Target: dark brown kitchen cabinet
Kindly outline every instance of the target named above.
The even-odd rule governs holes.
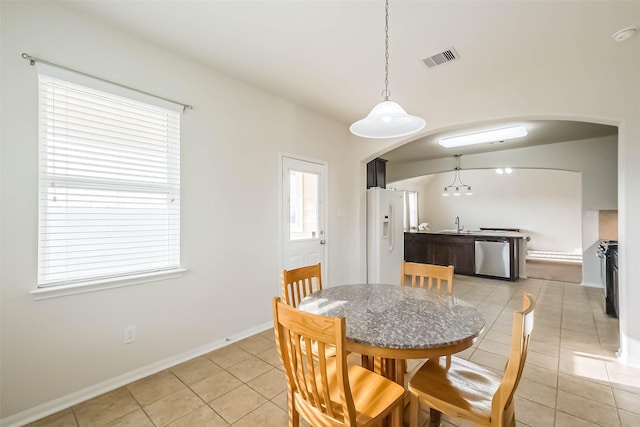
[[[456,274],[474,275],[475,271],[475,248],[474,250],[475,239],[473,236],[447,235],[411,233],[405,233],[405,261],[442,265],[453,265]]]
[[[426,260],[426,252],[420,250],[423,244],[418,241],[417,233],[405,233],[404,246],[404,258],[406,261],[413,262],[427,263]]]
[[[405,253],[404,259],[409,262],[415,262],[440,265],[453,265],[455,274],[476,275],[476,241],[492,241],[497,238],[508,243],[509,249],[509,276],[487,276],[483,274],[477,274],[484,277],[493,277],[515,281],[519,276],[519,237],[508,236],[492,237],[484,233],[480,235],[468,234],[459,234],[406,232],[404,245]]]

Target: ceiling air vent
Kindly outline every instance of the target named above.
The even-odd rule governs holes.
[[[459,54],[455,50],[454,48],[450,48],[450,49],[432,56],[423,60],[423,62],[427,67],[431,68],[460,58]]]

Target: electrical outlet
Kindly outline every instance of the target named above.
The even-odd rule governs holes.
[[[125,327],[124,332],[124,344],[128,344],[136,341],[136,325],[131,325],[133,326],[129,326]]]

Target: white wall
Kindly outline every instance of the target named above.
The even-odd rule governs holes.
[[[463,183],[472,186],[473,196],[442,196],[443,188],[454,180],[454,171],[432,175],[432,180],[423,180],[418,178],[390,183],[392,187],[413,189],[419,192],[419,223],[426,222],[430,224],[432,230],[455,229],[454,219],[459,216],[461,225],[466,229],[477,229],[485,227],[518,228],[529,236],[528,249],[576,253],[582,254],[581,231],[582,214],[581,199],[581,178],[579,173],[553,170],[531,169],[514,169],[511,174],[497,174],[494,169],[464,170],[459,174]],[[418,180],[418,186],[412,184],[413,180]]]
[[[1,320],[2,417],[28,415],[70,403],[64,399],[88,387],[119,379],[126,382],[128,373],[199,350],[272,322],[270,298],[279,294],[279,160],[281,153],[291,153],[328,162],[329,172],[327,238],[329,255],[327,284],[357,281],[360,276],[359,227],[359,186],[343,184],[361,181],[355,150],[360,142],[349,141],[345,127],[262,91],[153,46],[132,35],[91,20],[56,2],[1,2],[2,141]],[[190,271],[182,278],[34,302],[28,292],[36,288],[38,155],[37,71],[19,56],[22,52],[138,89],[194,105],[182,118],[182,265]],[[137,324],[137,342],[125,346],[122,342],[123,326]]]

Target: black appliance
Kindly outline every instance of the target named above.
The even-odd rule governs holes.
[[[367,189],[374,187],[386,188],[386,166],[387,160],[381,158],[377,158],[367,163]]]
[[[601,259],[601,271],[603,282],[605,286],[605,310],[607,315],[618,318],[618,241],[614,240],[600,240],[597,250],[597,254]]]

